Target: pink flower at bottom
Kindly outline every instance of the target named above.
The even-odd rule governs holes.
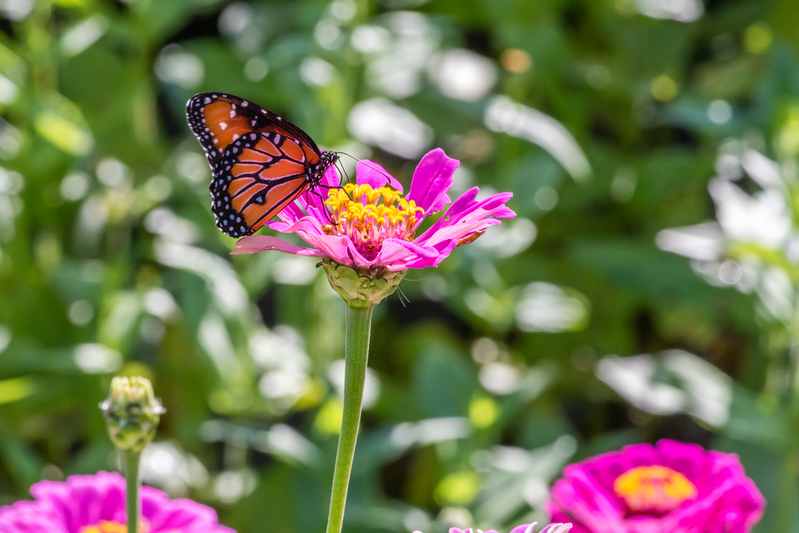
[[[515,216],[514,212],[505,206],[513,193],[495,194],[481,201],[477,200],[478,188],[472,188],[451,204],[443,216],[417,237],[415,233],[424,219],[441,210],[451,201],[447,194],[459,162],[446,156],[443,150],[435,149],[424,156],[415,170],[408,196],[404,199],[402,185],[375,162],[360,161],[356,167],[357,183],[338,188],[338,178],[334,168],[328,170],[321,185],[330,189],[325,201],[317,191],[304,194],[297,202],[286,207],[279,214],[281,220],[266,223],[271,229],[284,233],[295,233],[308,243],[309,248],[299,247],[272,236],[256,235],[240,238],[233,254],[243,254],[272,250],[299,255],[330,258],[337,263],[353,268],[380,269],[396,271],[437,265],[459,245],[468,243],[481,235],[490,226]]]
[[[706,451],[700,446],[661,439],[656,446],[645,444],[627,446],[620,451],[603,454],[566,467],[562,478],[555,483],[547,507],[553,520],[574,522],[573,533],[748,533],[761,517],[765,506],[765,500],[751,479],[747,478],[736,455],[713,451]]]
[[[95,475],[71,475],[65,482],[43,481],[31,486],[32,501],[23,501],[0,508],[0,533],[127,533],[125,505],[125,479],[118,473],[99,472]],[[188,499],[170,499],[165,493],[150,487],[142,487],[140,491],[142,523],[140,530],[144,533],[236,533],[231,529],[219,524],[216,512],[212,509]]]
[[[572,529],[572,524],[566,523],[552,523],[542,528],[538,533],[567,533]],[[514,527],[510,533],[536,533],[537,523],[530,524],[525,524]],[[485,531],[469,529],[463,530],[456,528],[450,528],[448,533],[499,533],[495,530],[489,530]]]

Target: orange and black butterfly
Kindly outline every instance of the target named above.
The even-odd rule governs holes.
[[[186,113],[189,126],[204,150],[213,173],[213,180],[210,186],[212,205],[217,227],[229,236],[240,237],[252,234],[306,191],[313,191],[320,183],[327,169],[339,159],[335,152],[321,151],[310,137],[296,125],[249,101],[232,95],[217,93],[200,93],[187,102]]]

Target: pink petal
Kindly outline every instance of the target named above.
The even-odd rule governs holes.
[[[490,226],[500,224],[500,221],[492,218],[488,218],[472,223],[461,223],[443,227],[434,233],[426,237],[421,243],[428,246],[435,245],[442,242],[453,240],[457,243],[462,240],[470,237],[476,233],[484,231]]]
[[[398,181],[379,164],[369,160],[360,160],[356,166],[356,174],[357,184],[361,185],[365,184],[369,185],[373,188],[377,188],[389,185],[400,192],[403,192],[403,188],[400,182]]]
[[[457,240],[450,240],[437,243],[433,247],[437,250],[438,254],[437,256],[430,258],[421,257],[411,262],[406,265],[407,268],[421,268],[438,266],[457,246],[458,242]]]
[[[453,180],[452,176],[459,165],[459,161],[448,157],[441,148],[436,148],[425,155],[418,165],[414,173],[407,199],[415,201],[417,205],[423,208],[427,216],[442,209],[450,200],[446,193],[450,189]]]
[[[278,222],[271,223],[270,227],[284,233],[295,233],[299,236],[322,256],[327,256],[343,264],[362,266],[366,266],[368,262],[355,248],[351,240],[347,236],[327,235],[322,231],[320,223],[314,218],[309,215],[291,225]]]
[[[355,249],[351,240],[347,236],[318,234],[307,234],[303,232],[297,232],[298,235],[310,245],[318,249],[322,256],[329,257],[338,263],[350,266],[364,266],[366,260]]]
[[[291,224],[278,221],[274,221],[267,224],[270,228],[283,233],[297,233],[302,232],[318,234],[323,234],[322,226],[317,219],[311,216],[305,216]]]
[[[295,202],[292,203],[283,208],[278,214],[279,219],[285,222],[289,223],[293,223],[306,215],[302,208]],[[268,225],[271,223],[267,222],[266,224]]]
[[[326,215],[327,209],[323,203],[328,197],[328,192],[330,188],[338,188],[341,184],[341,179],[335,167],[331,166],[327,170],[320,184],[315,190],[304,193],[298,200],[299,203],[307,213],[315,218],[322,224],[328,224],[330,223]]]
[[[304,256],[319,257],[323,257],[325,254],[317,250],[299,247],[272,236],[260,235],[252,235],[238,240],[236,244],[238,248],[230,253],[234,255],[249,254],[263,251],[276,250],[281,252]]]
[[[545,506],[546,510],[550,515],[551,522],[556,523],[572,523],[573,526],[569,533],[593,533],[588,529],[568,516],[555,505],[554,502],[550,501]]]
[[[311,216],[307,216],[290,225],[282,222],[270,222],[270,227],[284,233],[295,233],[318,252],[322,256],[327,256],[342,264],[359,267],[371,267],[375,262],[367,260],[357,249],[349,237],[337,235],[328,235],[323,232],[319,221]]]
[[[398,239],[387,239],[382,242],[382,247],[377,257],[373,260],[369,266],[376,265],[381,265],[386,267],[390,270],[401,270],[406,268],[407,263],[421,259],[436,259],[440,252],[431,246],[421,246],[411,242]]]
[[[450,238],[462,239],[478,231],[482,231],[491,225],[498,224],[497,218],[513,218],[515,213],[503,205],[512,197],[512,193],[502,193],[494,195],[480,202],[474,201],[479,189],[473,188],[465,193],[453,203],[442,217],[438,220],[426,231],[415,240],[420,244],[427,244]]]
[[[321,184],[327,187],[339,187],[341,184],[341,178],[335,165],[331,165],[326,171],[322,179]]]

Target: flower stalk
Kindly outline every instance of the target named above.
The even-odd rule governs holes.
[[[139,518],[141,513],[139,493],[140,491],[140,482],[139,473],[141,452],[124,452],[122,455],[126,480],[126,500],[127,532],[139,532]]]
[[[287,205],[278,214],[281,220],[265,223],[272,229],[285,234],[295,233],[310,246],[303,248],[268,235],[253,235],[240,239],[233,254],[246,254],[269,250],[320,258],[331,286],[347,303],[345,362],[345,385],[342,423],[335,464],[327,533],[341,533],[348,487],[359,427],[367,363],[372,312],[375,305],[395,292],[409,269],[437,266],[458,246],[470,243],[483,234],[487,228],[516,215],[506,204],[512,193],[499,193],[478,201],[478,188],[473,188],[453,202],[448,195],[459,161],[450,158],[439,148],[424,156],[417,167],[407,197],[399,182],[373,161],[361,161],[356,165],[357,183],[340,186],[335,169],[331,166],[319,185],[329,188],[327,200],[316,194],[306,193],[297,199],[296,205]],[[424,219],[445,208],[449,204],[446,213],[417,236]]]
[[[342,529],[345,505],[360,423],[368,357],[372,315],[375,306],[396,291],[407,270],[391,271],[384,269],[351,268],[327,258],[318,265],[324,267],[330,285],[347,303],[345,345],[345,375],[342,422],[335,463],[328,522],[326,533],[340,533]]]
[[[109,397],[100,404],[110,437],[121,456],[126,478],[126,498],[127,532],[138,533],[141,510],[139,493],[140,489],[139,469],[141,453],[155,436],[161,416],[165,411],[159,399],[155,397],[150,381],[142,377],[115,377],[112,381]]]
[[[342,422],[335,463],[329,514],[326,533],[341,533],[347,494],[359,429],[368,357],[372,314],[374,307],[372,303],[355,300],[347,304],[345,348],[345,378]]]

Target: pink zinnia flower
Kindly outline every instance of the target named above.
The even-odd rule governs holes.
[[[234,255],[271,250],[300,255],[332,259],[336,263],[358,269],[394,271],[438,265],[458,245],[470,242],[481,235],[489,226],[500,223],[499,218],[510,219],[516,214],[504,205],[512,197],[512,193],[495,194],[482,201],[477,201],[478,188],[472,188],[455,201],[441,218],[419,236],[414,234],[425,218],[443,209],[451,201],[447,194],[451,186],[453,174],[460,162],[446,156],[443,150],[435,149],[424,156],[416,168],[407,198],[403,198],[403,187],[375,162],[361,160],[356,167],[357,185],[349,184],[337,189],[338,177],[333,167],[326,174],[321,185],[331,188],[325,201],[316,192],[304,194],[297,202],[283,209],[279,215],[281,221],[268,222],[268,227],[283,233],[297,233],[311,248],[299,247],[272,236],[256,235],[239,239]]]
[[[125,505],[125,479],[117,473],[101,472],[95,475],[72,475],[65,482],[43,481],[31,486],[34,501],[23,501],[0,508],[0,533],[127,533]],[[150,487],[142,487],[140,492],[142,517],[140,533],[235,533],[231,529],[219,524],[216,513],[213,509],[188,499],[170,499],[165,493]]]
[[[564,477],[555,483],[547,508],[554,520],[574,522],[574,533],[747,533],[761,517],[765,506],[765,500],[751,479],[746,476],[736,455],[706,450],[699,446],[661,439],[656,446],[645,444],[627,446],[621,451],[603,454],[564,468]]]

